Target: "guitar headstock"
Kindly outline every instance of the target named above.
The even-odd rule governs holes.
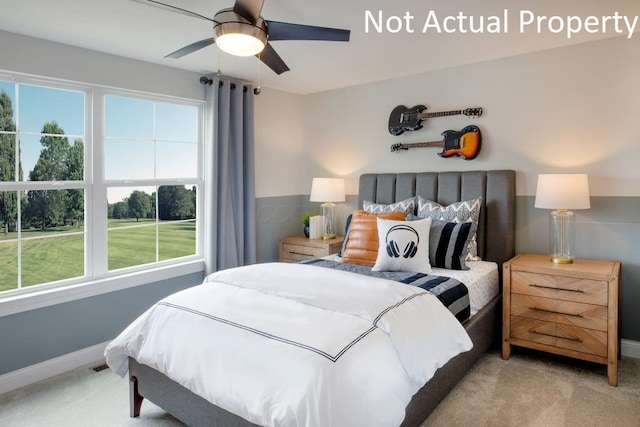
[[[402,150],[408,150],[407,146],[406,148],[402,143],[396,143],[391,146],[391,152],[396,152]]]
[[[481,116],[483,112],[483,108],[468,108],[463,110],[463,114],[467,116],[467,117],[471,117],[476,118]]]

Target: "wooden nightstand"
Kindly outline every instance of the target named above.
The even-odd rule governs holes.
[[[620,263],[616,261],[577,259],[571,264],[553,264],[547,255],[520,254],[503,265],[503,330],[502,359],[510,358],[512,344],[607,365],[609,385],[618,386],[618,320]]]
[[[279,243],[279,260],[282,262],[294,262],[307,259],[318,258],[330,255],[340,251],[343,241],[343,237],[339,236],[333,239],[310,239],[303,236],[292,236],[281,239]]]

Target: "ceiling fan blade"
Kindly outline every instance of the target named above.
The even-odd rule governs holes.
[[[184,47],[170,54],[165,56],[165,58],[173,58],[177,59],[201,49],[215,43],[215,38],[207,38],[209,39],[204,39],[191,44]]]
[[[131,0],[145,5],[154,6],[163,9],[193,17],[202,19],[210,21],[215,23],[216,21],[211,18],[181,8],[168,4],[154,0]]]
[[[233,9],[234,12],[242,16],[250,21],[254,24],[257,22],[259,17],[260,17],[264,2],[264,0],[236,0]]]
[[[270,41],[287,40],[307,40],[330,41],[349,41],[350,35],[350,30],[312,26],[273,21],[267,21],[267,26],[268,36]]]
[[[256,55],[261,61],[274,71],[278,75],[290,70],[286,64],[269,43],[268,42],[262,52]]]

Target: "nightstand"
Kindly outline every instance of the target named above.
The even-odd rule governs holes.
[[[583,259],[576,259],[570,264],[553,264],[547,255],[520,254],[503,264],[503,331],[502,358],[506,360],[510,357],[512,345],[544,351],[607,365],[608,381],[611,386],[618,386],[618,355],[619,285],[620,263],[615,261]]]
[[[279,258],[280,262],[297,262],[297,261],[323,257],[339,252],[343,242],[343,237],[339,236],[335,238],[326,240],[320,239],[310,239],[303,236],[293,236],[283,238],[279,243]]]

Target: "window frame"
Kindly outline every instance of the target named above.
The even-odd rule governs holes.
[[[204,219],[205,191],[204,162],[205,147],[204,138],[205,101],[152,93],[58,80],[15,73],[0,72],[0,80],[21,84],[42,86],[57,89],[79,91],[85,94],[84,119],[84,181],[42,181],[0,182],[0,191],[23,191],[43,189],[83,189],[85,193],[85,220],[84,239],[85,245],[84,276],[9,290],[0,293],[0,316],[6,315],[142,285],[198,272],[204,272],[204,228],[206,223]],[[105,175],[105,100],[108,95],[197,107],[197,173],[195,178],[181,179],[126,180],[106,180]],[[157,188],[163,185],[193,185],[197,186],[196,201],[196,241],[195,254],[187,256],[108,271],[107,217],[108,213],[107,187],[129,187],[152,186]],[[16,122],[16,139],[21,130]],[[19,104],[19,93],[14,101]],[[19,105],[14,105],[16,111]]]

